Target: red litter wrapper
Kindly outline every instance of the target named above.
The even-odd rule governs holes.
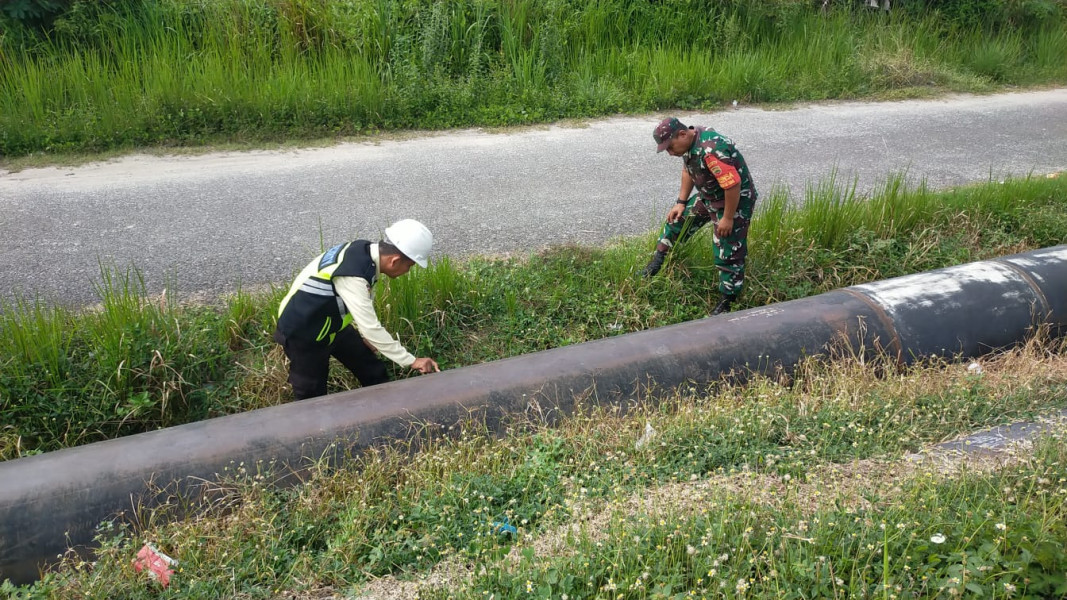
[[[153,545],[146,543],[138,553],[136,558],[133,562],[134,567],[137,572],[147,571],[150,576],[158,581],[164,588],[169,585],[170,579],[174,572],[170,567],[177,565],[178,561],[157,550]]]

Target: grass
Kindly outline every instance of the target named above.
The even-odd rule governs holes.
[[[103,268],[98,291],[102,301],[95,310],[79,311],[23,299],[0,309],[0,459],[8,459],[289,401],[284,355],[271,341],[276,307],[284,288],[257,294],[239,292],[213,306],[182,306],[167,296],[147,297],[135,268],[125,272]],[[458,264],[446,258],[397,280],[380,281],[376,304],[383,323],[417,355],[435,357],[444,368],[453,368],[703,317],[718,299],[710,239],[702,232],[674,255],[661,276],[651,282],[637,276],[652,246],[652,236],[621,240],[604,248],[564,246],[520,258],[499,259],[477,258]],[[751,246],[748,285],[740,309],[812,295],[842,287],[1062,243],[1067,237],[1067,179],[1023,179],[940,192],[905,185],[901,176],[890,178],[881,192],[864,199],[832,178],[812,189],[803,205],[794,204],[779,190],[760,204],[750,232]],[[357,385],[342,368],[334,368],[329,389],[336,391]],[[411,375],[394,367],[394,378]]]
[[[903,458],[942,440],[996,424],[1035,417],[1067,407],[1067,366],[1062,343],[1038,339],[1022,348],[984,360],[981,375],[951,362],[918,364],[887,377],[881,364],[806,362],[788,387],[759,376],[743,387],[682,391],[661,403],[619,408],[589,405],[554,426],[516,416],[503,439],[478,422],[462,423],[450,436],[425,436],[414,453],[403,442],[356,457],[343,469],[320,469],[302,486],[280,490],[262,485],[269,475],[237,469],[220,484],[213,503],[193,517],[171,522],[172,505],[141,514],[142,529],[108,521],[99,530],[100,552],[92,563],[72,554],[33,588],[4,588],[13,598],[277,598],[518,598],[831,597],[922,597],[980,592],[992,596],[1052,597],[1063,588],[1067,446],[1060,433],[986,461],[908,461]],[[173,586],[163,591],[129,568],[130,558],[147,539],[181,562]],[[648,444],[634,445],[647,423],[656,431]],[[505,518],[517,532],[500,533]]]
[[[978,16],[903,7],[888,16],[852,10],[842,2],[826,13],[799,2],[648,3],[625,0],[595,2],[511,0],[398,0],[306,2],[156,0],[136,3],[77,3],[43,36],[9,21],[0,39],[0,155],[11,158],[42,153],[79,153],[141,147],[260,143],[374,133],[389,130],[528,124],[625,112],[642,112],[671,108],[706,109],[732,101],[766,102],[928,94],[931,90],[986,91],[997,87],[1060,84],[1067,80],[1067,22],[1064,8],[1057,2],[1002,3]]]
[[[812,511],[796,496],[770,505],[706,487],[695,499],[703,506],[681,517],[665,511],[636,515],[624,510],[613,511],[599,531],[582,528],[572,538],[563,556],[542,557],[524,548],[516,565],[496,564],[460,593],[430,586],[423,598],[477,598],[490,589],[499,598],[548,597],[625,597],[885,598],[975,595],[998,597],[1052,597],[1064,594],[1062,523],[1049,521],[1063,516],[1064,500],[1052,482],[1065,474],[1056,463],[1064,458],[1063,439],[1040,446],[1032,463],[994,473],[966,472],[949,479],[936,474],[907,475],[878,483],[901,486],[895,493],[874,489],[861,490],[876,500],[867,506],[824,506]]]

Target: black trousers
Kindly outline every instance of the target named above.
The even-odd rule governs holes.
[[[349,326],[342,329],[335,337],[333,344],[324,344],[286,337],[276,330],[274,340],[281,345],[290,362],[289,381],[293,388],[295,400],[300,400],[325,395],[327,391],[327,381],[329,373],[329,357],[333,356],[352,372],[364,388],[389,381],[385,363],[372,351],[368,348],[354,327]]]

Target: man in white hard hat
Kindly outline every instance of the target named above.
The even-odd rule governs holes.
[[[334,246],[313,260],[297,277],[279,307],[277,329],[273,338],[281,345],[290,361],[289,380],[297,400],[326,395],[330,356],[334,356],[353,373],[364,387],[388,381],[386,367],[371,348],[402,366],[411,368],[424,374],[439,371],[437,363],[431,358],[416,358],[382,326],[374,310],[372,289],[381,273],[393,278],[404,276],[414,264],[426,268],[432,244],[432,234],[421,222],[406,218],[385,229],[385,239],[376,243],[360,240]]]

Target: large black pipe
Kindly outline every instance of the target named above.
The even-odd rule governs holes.
[[[494,428],[505,414],[530,411],[551,418],[568,413],[580,399],[618,404],[685,384],[708,384],[731,372],[790,370],[803,357],[827,353],[836,344],[852,349],[881,347],[907,362],[917,357],[960,354],[974,356],[1021,341],[1038,325],[1067,328],[1067,245],[847,288],[804,299],[551,350],[352,391],[0,463],[0,577],[26,583],[37,578],[38,569],[69,547],[90,544],[95,525],[141,503],[150,505],[162,498],[156,486],[187,494],[237,464],[275,463],[274,470],[298,472],[327,453],[360,449],[411,436],[413,422],[451,425],[478,413]]]

